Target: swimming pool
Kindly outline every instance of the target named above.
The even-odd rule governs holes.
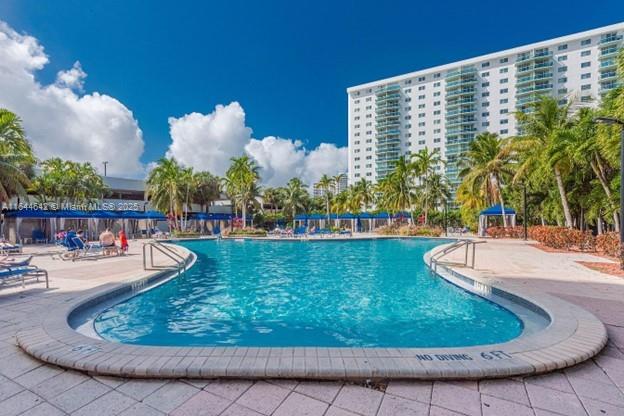
[[[104,339],[132,344],[168,346],[345,347],[446,347],[479,345],[504,342],[519,336],[523,330],[523,322],[512,312],[495,303],[466,291],[432,274],[423,261],[424,253],[446,241],[438,239],[373,239],[349,241],[289,242],[252,241],[188,241],[179,243],[197,254],[197,260],[192,268],[178,277],[104,310],[94,321],[95,330]]]

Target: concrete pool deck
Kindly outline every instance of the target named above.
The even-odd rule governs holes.
[[[158,410],[167,413],[179,406],[178,414],[195,414],[194,409],[206,407],[214,414],[299,414],[297,409],[308,408],[308,414],[401,414],[401,409],[406,414],[480,414],[590,414],[603,409],[599,414],[621,414],[624,410],[624,397],[621,389],[624,377],[624,305],[620,301],[624,292],[624,280],[597,273],[577,264],[576,260],[602,261],[593,255],[545,253],[518,241],[492,241],[478,248],[476,271],[461,270],[476,277],[490,279],[494,276],[503,284],[530,286],[532,290],[545,291],[587,308],[601,318],[610,332],[612,341],[599,356],[579,366],[542,376],[473,382],[391,382],[377,390],[339,382],[300,382],[290,380],[242,381],[198,381],[130,380],[106,377],[93,377],[47,365],[28,357],[15,347],[15,333],[37,327],[50,310],[74,301],[89,289],[133,278],[140,278],[141,260],[136,242],[130,257],[70,263],[43,257],[35,259],[34,263],[50,271],[52,289],[46,291],[42,285],[30,284],[24,291],[19,288],[3,289],[0,294],[3,315],[0,319],[0,373],[15,380],[0,389],[0,412],[16,405],[15,415],[25,405],[28,415],[35,406],[69,412],[97,408],[96,404],[123,398],[120,413],[149,414]],[[56,398],[56,394],[69,398],[83,393],[92,398],[69,404]],[[123,385],[152,391],[143,397],[132,396]],[[175,396],[175,400],[158,400],[161,395]],[[63,390],[46,396],[46,388]],[[68,377],[74,379],[77,384],[63,382]]]

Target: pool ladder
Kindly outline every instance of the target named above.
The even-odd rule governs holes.
[[[472,253],[470,267],[474,269],[476,253],[476,245],[484,243],[487,241],[477,241],[469,239],[461,239],[431,254],[429,261],[429,266],[436,272],[438,264],[467,267],[469,257],[470,249],[472,246]],[[463,263],[457,262],[441,261],[442,258],[451,253],[463,247],[465,248],[465,254]]]
[[[143,266],[144,270],[148,270],[170,268],[170,266],[154,266],[154,249],[163,254],[167,257],[175,262],[178,276],[182,272],[186,270],[186,259],[180,254],[168,246],[159,242],[154,241],[150,242],[144,243],[143,248]],[[149,247],[149,259],[150,267],[147,266],[148,252]]]

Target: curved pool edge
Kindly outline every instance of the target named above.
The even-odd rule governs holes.
[[[93,374],[137,378],[285,378],[335,380],[380,379],[477,379],[538,374],[574,365],[590,358],[600,352],[607,342],[606,328],[594,315],[581,308],[553,296],[524,289],[520,290],[503,282],[492,283],[484,279],[466,276],[458,272],[456,268],[438,266],[437,274],[455,284],[459,278],[465,283],[471,282],[476,294],[485,287],[502,291],[537,306],[549,315],[552,323],[544,330],[503,343],[468,347],[438,348],[328,348],[174,347],[138,346],[91,338],[76,331],[69,324],[68,320],[73,312],[88,305],[97,303],[119,291],[141,291],[147,284],[170,278],[170,272],[159,271],[148,276],[117,284],[107,289],[94,289],[72,302],[52,309],[40,326],[17,333],[17,344],[27,353],[44,362]],[[177,245],[185,254],[189,265],[194,255],[187,248]],[[424,256],[426,262],[431,251]]]

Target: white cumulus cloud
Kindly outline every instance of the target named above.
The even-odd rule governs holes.
[[[131,111],[116,98],[96,92],[82,94],[86,74],[78,61],[70,69],[58,72],[55,84],[43,85],[37,81],[35,74],[49,62],[42,46],[35,37],[18,33],[4,22],[0,21],[0,108],[6,108],[21,116],[28,137],[32,144],[36,154],[41,159],[60,157],[77,161],[88,161],[99,167],[102,161],[109,160],[108,171],[114,175],[141,175],[145,170],[139,160],[144,148],[142,133]]]
[[[217,105],[213,112],[206,115],[194,112],[178,118],[172,117],[168,118],[172,142],[166,155],[174,157],[183,164],[199,170],[208,170],[214,174],[222,176],[229,166],[231,157],[237,157],[242,155],[244,146],[248,143],[251,138],[252,130],[245,126],[245,112],[238,102],[233,102],[226,106]]]
[[[333,175],[347,171],[347,148],[327,143],[323,143],[311,150],[306,149],[301,141],[272,136],[256,139],[252,137],[252,129],[246,126],[244,109],[237,101],[226,105],[217,105],[214,111],[209,114],[191,113],[178,118],[170,117],[169,122],[172,142],[167,153],[169,157],[174,157],[183,164],[199,170],[207,170],[218,175],[224,175],[230,163],[230,158],[246,154],[253,158],[259,166],[263,185],[268,186],[283,186],[290,178],[297,177],[310,186],[324,174]]]

